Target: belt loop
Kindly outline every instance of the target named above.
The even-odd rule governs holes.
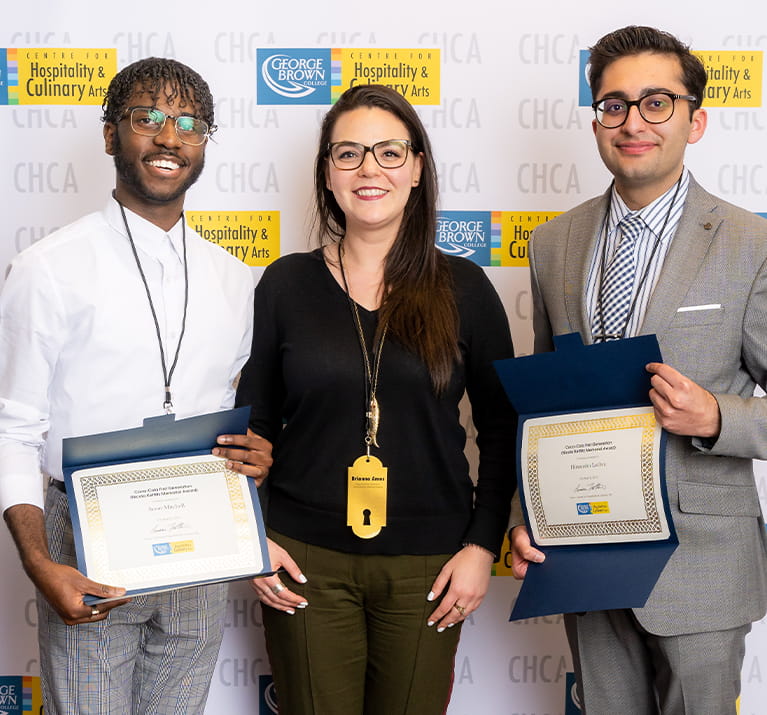
[[[62,493],[66,494],[66,485],[64,481],[49,476],[49,487],[52,486]]]

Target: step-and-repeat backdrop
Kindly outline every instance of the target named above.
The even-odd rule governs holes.
[[[530,300],[526,246],[532,227],[604,190],[609,180],[594,146],[584,67],[585,49],[609,30],[628,24],[650,24],[673,32],[700,52],[709,71],[707,136],[687,151],[687,164],[706,189],[756,212],[767,212],[767,115],[764,108],[763,53],[767,46],[767,10],[762,2],[737,0],[711,8],[648,0],[637,10],[599,0],[522,3],[493,0],[472,3],[390,2],[373,6],[339,0],[323,3],[298,0],[288,4],[223,0],[210,4],[166,0],[153,6],[95,5],[87,0],[35,0],[6,4],[0,29],[0,202],[0,285],[12,256],[56,228],[104,205],[114,180],[112,160],[103,153],[99,104],[113,72],[146,55],[174,57],[196,68],[212,85],[219,131],[208,146],[205,172],[186,198],[188,223],[260,271],[279,255],[308,249],[313,156],[321,117],[342,90],[355,82],[380,82],[394,86],[416,105],[434,143],[441,189],[438,247],[480,263],[497,287],[506,307],[518,354],[531,352]],[[454,693],[448,715],[562,715],[579,712],[571,698],[572,666],[559,616],[508,622],[519,585],[511,578],[505,551],[483,607],[467,620],[456,662]],[[212,683],[207,713],[275,713],[276,709],[263,641],[260,607],[244,582],[231,586],[226,635]],[[0,712],[36,712],[40,710],[34,597],[7,532],[0,530]],[[750,635],[743,671],[742,715],[764,714],[767,700],[767,623],[757,623]],[[468,413],[465,419],[473,455],[473,430]]]

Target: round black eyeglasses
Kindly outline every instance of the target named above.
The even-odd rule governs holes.
[[[655,92],[643,96],[636,100],[628,100],[616,97],[610,97],[599,100],[591,105],[598,123],[605,128],[616,128],[622,126],[627,120],[631,106],[636,106],[643,120],[652,124],[662,124],[673,117],[676,100],[684,100],[695,103],[698,99],[692,95],[685,95],[663,92]]]

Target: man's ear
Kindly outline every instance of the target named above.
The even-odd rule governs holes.
[[[114,156],[115,152],[114,148],[115,134],[118,126],[110,122],[105,122],[103,130],[103,134],[105,142],[105,152],[107,155]]]
[[[702,108],[698,108],[693,112],[691,120],[691,128],[687,144],[693,144],[700,140],[703,136],[707,127],[707,114],[706,110]]]

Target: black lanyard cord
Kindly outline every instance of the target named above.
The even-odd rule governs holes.
[[[173,409],[170,388],[173,375],[178,361],[181,345],[185,332],[188,305],[189,287],[186,235],[185,228],[185,218],[183,212],[181,213],[184,277],[184,305],[181,329],[172,364],[169,371],[167,367],[159,323],[147,279],[143,270],[129,226],[123,205],[115,198],[120,208],[124,224],[136,264],[145,289],[156,331],[163,373],[165,396],[163,407],[166,413],[171,413]]]

